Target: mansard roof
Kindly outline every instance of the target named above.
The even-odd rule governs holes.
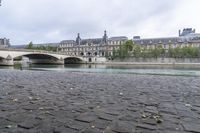
[[[73,40],[65,40],[61,41],[61,43],[72,44],[77,43]]]
[[[103,39],[101,38],[94,38],[90,39],[82,39],[80,45],[87,45],[85,44],[90,43],[98,45],[103,44]],[[129,39],[125,36],[119,36],[115,37],[112,37],[107,40],[109,41],[122,41],[127,40]],[[72,44],[77,44],[76,41],[72,40],[64,40],[62,41],[61,42],[61,43]]]
[[[102,42],[102,38],[95,38],[91,39],[85,39],[81,40],[81,45],[84,45],[88,43],[99,44],[103,43]]]
[[[200,34],[190,34],[192,35],[178,37],[174,37],[162,38],[155,38],[139,39],[133,39],[134,43],[144,45],[159,44],[172,44],[181,43],[196,42],[200,42]]]
[[[200,37],[200,33],[191,33],[184,36],[185,37]]]
[[[39,44],[32,44],[35,46],[58,46],[60,44],[58,43],[43,43]]]
[[[115,36],[117,37],[112,37],[107,40],[114,41],[120,41],[127,40],[129,39],[125,36]]]
[[[174,43],[185,42],[184,38],[176,37],[169,37],[165,38],[154,38],[140,39],[136,39],[132,40],[134,41],[134,43],[143,45],[152,44],[167,44]]]

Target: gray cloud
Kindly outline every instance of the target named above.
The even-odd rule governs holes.
[[[141,35],[145,37],[175,35],[178,29],[188,25],[192,27],[197,26],[196,28],[200,28],[196,23],[187,20],[191,18],[186,14],[185,19],[182,14],[185,8],[190,9],[189,13],[192,13],[194,6],[199,4],[198,0],[191,0],[189,6],[187,0],[116,0],[70,0],[61,0],[57,1],[53,0],[3,0],[2,7],[0,7],[0,37],[6,37],[10,38],[12,44],[24,44],[32,41],[36,43],[49,42],[58,42],[64,39],[74,39],[79,31],[83,38],[101,37],[105,28],[107,29],[110,36],[119,35],[124,35],[131,37],[134,35]],[[194,8],[199,12],[200,9]],[[199,20],[195,21],[199,23]]]

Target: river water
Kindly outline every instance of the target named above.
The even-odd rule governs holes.
[[[27,67],[21,67],[21,65],[16,65],[12,67],[6,67],[0,66],[0,69],[15,69],[22,70],[20,69],[27,70],[47,71],[62,71],[79,72],[83,72],[102,73],[119,73],[134,74],[153,75],[161,75],[188,76],[200,76],[200,66],[190,65],[181,65],[177,66],[173,65],[106,65],[82,64],[69,64],[65,65],[31,65]]]

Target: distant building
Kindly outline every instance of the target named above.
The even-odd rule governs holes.
[[[34,44],[33,43],[34,47],[38,47],[42,46],[46,47],[49,46],[54,47],[58,47],[60,43],[42,43],[40,44]]]
[[[10,48],[17,49],[25,49],[27,45],[11,45]]]
[[[200,33],[195,33],[195,29],[189,28],[185,28],[187,29],[183,29],[183,31],[179,30],[179,36],[177,37],[171,37],[155,38],[149,38],[143,39],[139,37],[141,36],[134,36],[133,38],[133,42],[136,44],[142,45],[147,47],[148,48],[154,48],[159,45],[163,46],[163,48],[168,49],[170,47],[174,48],[178,47],[189,46],[196,47],[200,47]]]
[[[6,48],[10,47],[10,43],[9,39],[4,38],[0,38],[0,48]]]
[[[76,39],[77,40],[67,40],[61,41],[59,46],[58,49],[59,51],[69,55],[72,56],[88,56],[99,57],[112,56],[113,54],[113,50],[115,50],[119,49],[120,45],[124,43],[124,42],[128,40],[128,38],[124,36],[114,37],[108,38],[106,31],[104,31],[104,34],[102,38],[85,39],[81,39],[79,32]]]
[[[195,33],[195,29],[190,28],[187,28],[183,29],[182,34],[180,29],[179,31],[179,37],[188,35],[194,33]]]

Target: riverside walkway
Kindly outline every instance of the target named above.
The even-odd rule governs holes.
[[[111,74],[89,73],[70,72],[28,71],[4,70],[0,70],[0,132],[5,133],[200,133],[200,77],[162,76],[139,75],[123,74]]]

